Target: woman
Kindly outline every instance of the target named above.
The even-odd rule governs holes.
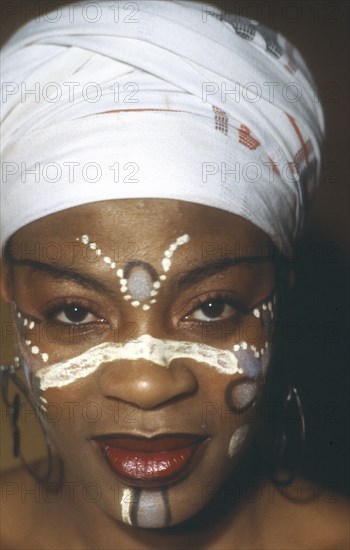
[[[2,132],[3,180],[2,244],[4,252],[2,295],[11,305],[16,324],[18,351],[14,366],[2,368],[4,384],[11,378],[35,405],[48,441],[48,463],[10,473],[4,483],[4,548],[346,548],[345,507],[340,501],[330,506],[324,498],[314,499],[315,488],[295,477],[298,456],[291,465],[286,460],[286,429],[271,422],[271,405],[280,405],[277,416],[294,406],[298,413],[295,442],[297,450],[303,444],[303,419],[298,392],[283,372],[278,327],[284,313],[286,290],[294,278],[288,261],[319,177],[320,152],[323,136],[323,116],[319,104],[313,101],[312,79],[301,57],[282,37],[253,21],[228,16],[199,2],[152,2],[113,4],[107,2],[75,4],[23,27],[4,47],[2,64],[4,88]],[[11,405],[15,452],[21,454],[16,421],[18,402]],[[293,481],[299,496],[296,505],[288,493],[275,488]],[[16,372],[24,368],[29,388],[22,388]],[[22,496],[23,492],[39,491],[33,502]]]

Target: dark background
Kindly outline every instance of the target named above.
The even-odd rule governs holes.
[[[238,1],[218,0],[211,2],[227,10],[261,22],[283,34],[301,51],[315,78],[325,112],[327,137],[321,185],[308,220],[304,235],[297,247],[296,274],[296,285],[292,302],[293,306],[285,331],[288,367],[294,375],[302,399],[307,426],[304,474],[329,489],[334,489],[342,493],[348,493],[349,427],[348,419],[349,405],[348,284],[349,277],[348,262],[348,230],[349,80],[349,5],[347,1],[287,0],[244,0]],[[2,43],[20,25],[38,13],[42,13],[69,2],[41,0],[1,0],[1,27]],[[7,343],[5,357],[13,355],[12,343]],[[2,318],[2,324],[7,320],[6,310]],[[3,461],[3,467],[9,467],[7,463]]]

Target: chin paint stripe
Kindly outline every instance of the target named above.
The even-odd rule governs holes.
[[[131,488],[125,488],[123,491],[120,505],[121,503],[122,518],[123,522],[131,525],[132,521],[131,522],[130,512],[135,496],[134,492],[136,491]]]
[[[131,524],[143,528],[163,528],[169,525],[171,521],[171,513],[167,489],[157,490],[159,489],[149,490],[137,488],[134,490],[135,496],[131,508],[130,516],[131,520]]]

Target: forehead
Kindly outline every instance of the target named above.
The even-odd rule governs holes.
[[[248,255],[266,252],[271,245],[269,237],[253,224],[243,218],[219,209],[183,201],[167,199],[126,199],[104,201],[78,206],[42,218],[20,229],[12,238],[12,243],[19,246],[24,243],[34,246],[39,243],[60,243],[75,242],[75,238],[87,233],[94,240],[98,240],[100,245],[108,248],[119,244],[124,247],[133,243],[138,249],[159,252],[173,240],[186,233],[191,237],[188,246],[193,253],[205,250],[222,255],[223,248],[229,252],[234,246],[237,254],[238,248],[247,250]]]

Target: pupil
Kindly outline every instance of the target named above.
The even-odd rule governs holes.
[[[210,318],[214,318],[218,317],[223,313],[225,306],[224,302],[218,301],[208,301],[201,306],[202,311],[206,316]]]
[[[86,310],[83,308],[76,306],[69,306],[64,310],[66,316],[69,321],[76,323],[78,323],[84,320],[86,316]]]

